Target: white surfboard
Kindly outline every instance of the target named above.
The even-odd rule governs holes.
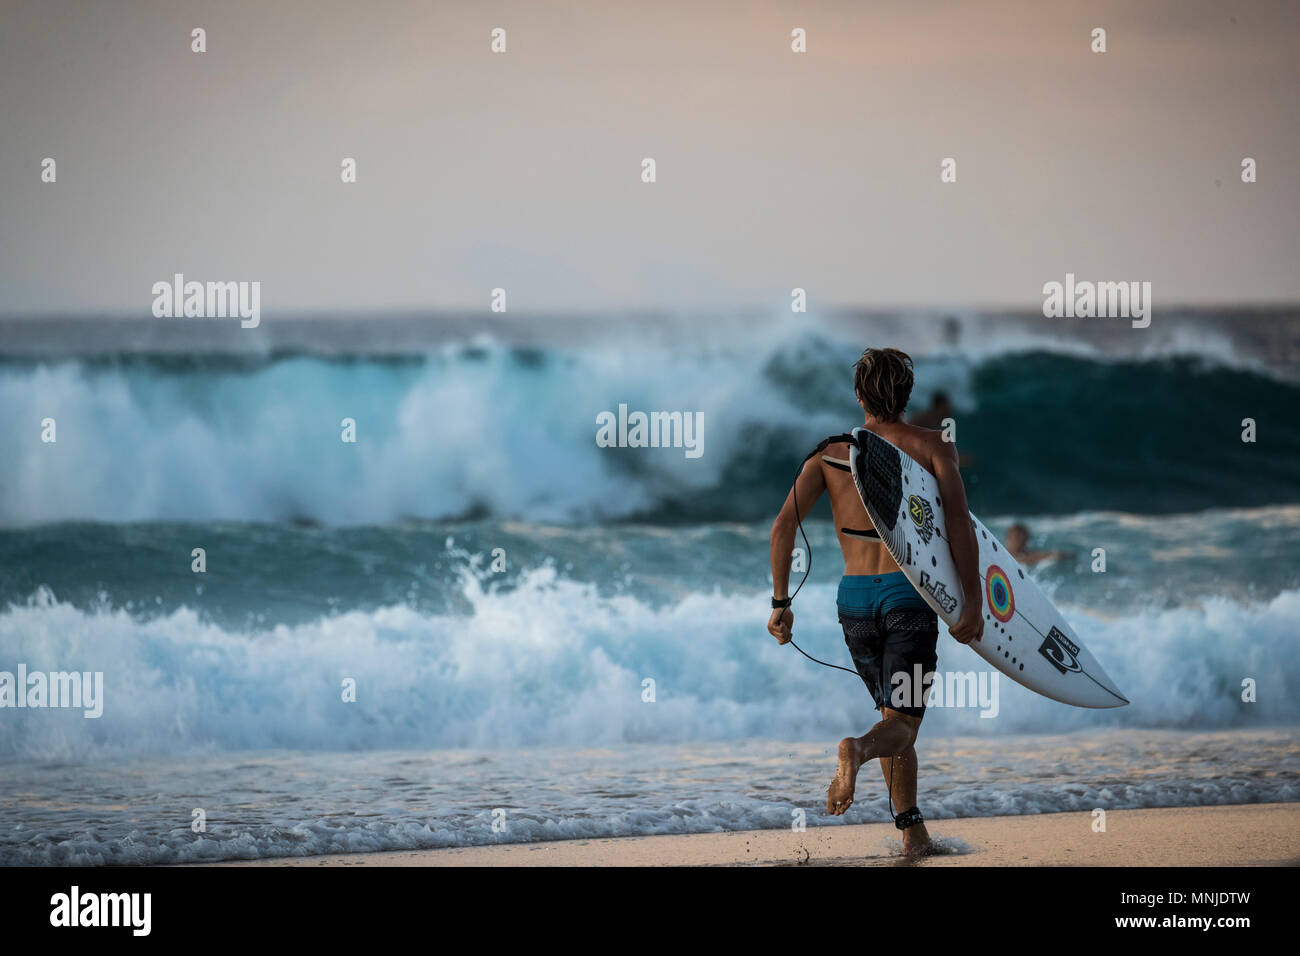
[[[1050,600],[982,522],[972,515],[984,588],[985,629],[981,640],[966,645],[1003,673],[1041,695],[1071,705],[1092,708],[1112,708],[1129,703]],[[943,503],[935,477],[898,447],[860,426],[852,431],[857,443],[849,446],[851,471],[865,507],[886,548],[930,607],[950,626],[959,619],[964,597],[946,536]]]

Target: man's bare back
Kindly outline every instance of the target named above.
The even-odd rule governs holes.
[[[832,510],[834,524],[845,562],[845,575],[873,575],[900,571],[899,567],[882,543],[846,533],[842,529],[865,530],[873,527],[856,487],[852,475],[824,460],[848,461],[849,444],[841,442],[828,445],[817,459]],[[935,475],[935,456],[951,456],[952,445],[942,441],[940,432],[900,422],[872,423],[869,429],[897,446]]]

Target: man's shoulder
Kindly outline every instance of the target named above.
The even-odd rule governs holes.
[[[895,435],[901,448],[930,472],[935,474],[936,464],[939,460],[955,459],[955,444],[944,440],[942,431],[905,423],[903,435]]]
[[[957,458],[956,446],[954,442],[946,440],[942,430],[930,429],[917,427],[915,430],[918,442],[928,454],[930,459],[930,470],[933,471],[933,463],[939,460],[956,462]]]
[[[918,426],[909,426],[913,433],[921,441],[925,443],[928,447],[935,448],[951,445],[951,443],[944,440],[944,433],[941,429]]]

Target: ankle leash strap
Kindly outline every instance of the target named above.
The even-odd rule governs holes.
[[[904,830],[910,827],[924,822],[924,819],[918,807],[914,807],[901,813],[895,819],[895,826],[900,830]]]

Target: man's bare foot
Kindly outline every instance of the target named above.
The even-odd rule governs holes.
[[[853,803],[857,773],[863,761],[859,743],[856,738],[846,737],[839,742],[837,771],[828,789],[827,812],[831,815],[843,815]]]
[[[910,858],[923,857],[935,852],[936,848],[923,824],[919,824],[902,831],[903,854]]]

